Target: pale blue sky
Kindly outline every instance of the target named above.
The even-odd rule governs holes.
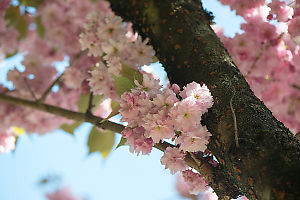
[[[34,135],[21,137],[16,150],[14,153],[0,155],[0,200],[44,200],[44,192],[55,189],[55,184],[50,187],[41,187],[37,184],[40,179],[48,175],[56,175],[61,176],[61,185],[69,186],[76,195],[92,200],[177,200],[181,199],[175,190],[175,176],[170,175],[169,171],[164,169],[159,160],[162,155],[158,150],[154,150],[149,156],[137,156],[130,153],[127,146],[121,147],[110,154],[106,160],[103,160],[100,154],[87,155],[88,150],[86,145],[87,141],[88,131],[91,127],[88,123],[76,130],[75,136],[69,135],[60,130],[41,136]],[[239,29],[240,18],[235,17],[228,7],[224,9],[219,3],[214,0],[204,0],[204,6],[213,11],[216,17],[215,21],[225,28],[225,34],[231,36]],[[8,62],[0,63],[0,82],[5,82],[5,75],[8,69],[21,58],[16,57]],[[162,74],[160,65],[155,63],[154,70],[160,75]]]

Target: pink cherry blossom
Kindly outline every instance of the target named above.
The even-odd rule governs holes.
[[[75,68],[69,67],[64,71],[63,78],[66,85],[67,86],[73,89],[77,89],[80,88],[82,83],[86,77],[81,71]]]
[[[172,90],[168,88],[164,88],[162,92],[157,94],[156,97],[154,97],[152,101],[155,106],[158,110],[163,109],[167,109],[173,107],[176,102],[179,102],[178,97],[177,99],[176,95],[173,90]]]
[[[96,109],[93,114],[101,117],[104,118],[108,117],[111,112],[112,112],[111,103],[111,99],[108,98],[108,99],[103,100],[101,103]]]
[[[205,126],[198,125],[193,131],[189,132],[182,132],[182,134],[175,140],[176,144],[180,144],[180,148],[179,149],[184,151],[193,152],[202,151],[202,152],[206,149],[206,145],[207,145],[209,141],[208,141],[211,134],[210,134]]]
[[[200,112],[204,113],[208,111],[206,110],[211,107],[212,107],[213,103],[213,99],[209,90],[206,85],[201,86],[195,82],[193,82],[188,84],[184,87],[182,92],[180,92],[180,96],[187,101],[188,101],[195,103],[198,108],[196,109],[199,110],[203,110]]]
[[[13,131],[8,131],[5,133],[0,133],[0,153],[7,153],[15,149],[15,144],[16,140],[15,135],[11,132]]]
[[[172,84],[171,89],[175,94],[179,93],[180,89],[180,87],[176,84]]]
[[[143,80],[142,85],[136,80],[135,79],[135,84],[141,89],[147,91],[148,95],[149,93],[150,98],[152,98],[156,96],[156,94],[160,93],[160,89],[163,87],[159,84],[159,80],[157,79],[151,74],[144,72],[143,75]]]
[[[91,77],[87,79],[89,82],[89,84],[93,93],[96,94],[104,94],[106,98],[107,97],[118,100],[119,99],[118,95],[116,91],[116,88],[114,80],[110,74],[108,73],[107,68],[101,61],[90,71]]]
[[[267,5],[271,8],[270,14],[274,15],[275,14],[278,21],[286,22],[287,21],[291,18],[292,18],[293,13],[293,9],[290,7],[286,5],[286,2],[277,0],[272,0],[272,2]]]
[[[165,110],[161,110],[156,114],[149,114],[146,116],[145,117],[144,121],[143,126],[145,129],[145,135],[146,137],[150,137],[153,139],[154,143],[158,143],[160,140],[165,139],[169,139],[173,137],[174,135],[174,129],[172,125],[172,121],[164,111]]]
[[[177,148],[175,148],[167,147],[164,154],[160,160],[162,165],[165,165],[165,168],[170,170],[171,174],[173,174],[179,171],[185,170],[187,167],[187,166],[184,159],[185,159],[185,153],[184,153]]]
[[[195,173],[191,170],[186,170],[182,172],[182,177],[183,175],[184,180],[188,185],[189,186],[189,190],[190,194],[192,194],[196,195],[209,189],[208,183],[207,182],[204,177],[197,173]]]
[[[197,105],[187,99],[176,103],[174,105],[170,110],[169,114],[173,121],[174,127],[176,130],[181,131],[189,131],[194,129],[200,122],[202,114],[202,109],[197,106]]]
[[[176,188],[179,193],[181,196],[189,198],[192,195],[189,192],[189,186],[184,180],[182,176],[182,173],[178,174],[177,177]]]
[[[251,0],[247,1],[241,0],[233,0],[229,2],[230,1],[228,1],[224,3],[229,3],[232,10],[236,10],[236,12],[238,15],[247,16],[247,12],[248,13],[252,11],[257,7],[258,7],[264,4],[265,2],[265,0]]]
[[[142,127],[138,127],[136,128],[125,128],[122,132],[123,137],[127,139],[126,144],[128,144],[130,148],[130,152],[132,153],[136,152],[138,156],[141,151],[143,155],[149,154],[151,152],[153,144],[153,140],[150,138],[146,138],[144,135],[145,129]]]
[[[298,17],[295,17],[289,22],[289,26],[288,31],[291,36],[291,37],[295,37],[300,35],[300,16],[296,16]]]
[[[130,124],[128,125],[133,127],[138,125],[138,124],[142,122],[142,116],[149,112],[149,111],[152,107],[152,105],[149,96],[145,91],[138,89],[134,89],[130,92],[125,92],[121,97],[120,107],[121,106],[120,112],[122,116],[122,121],[126,121]]]
[[[130,48],[134,50],[134,54],[131,56],[135,58],[136,67],[140,67],[139,66],[151,64],[152,60],[152,58],[155,54],[154,50],[153,50],[152,46],[146,44],[149,42],[149,39],[145,39],[143,42],[141,36],[138,36],[136,40],[132,43],[129,44],[131,44]]]
[[[47,193],[46,196],[47,200],[82,200],[84,199],[80,198],[74,196],[69,188],[66,187],[55,191],[52,193]]]

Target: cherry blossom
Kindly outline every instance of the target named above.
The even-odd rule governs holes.
[[[0,136],[0,153],[7,153],[15,149],[15,144],[16,140],[15,135],[11,130],[9,130],[5,133],[1,133]]]
[[[165,165],[165,168],[170,170],[171,174],[173,174],[179,171],[182,171],[186,169],[187,167],[187,166],[184,159],[185,159],[185,153],[184,153],[177,148],[173,148],[169,147],[165,150],[164,156],[162,156],[161,160],[160,160],[163,165]]]
[[[74,196],[69,188],[66,187],[55,191],[52,193],[47,193],[46,196],[47,200],[82,200],[84,199],[80,198]]]
[[[145,129],[142,127],[138,127],[136,128],[125,128],[122,132],[123,137],[127,139],[126,143],[130,146],[130,152],[134,153],[135,151],[139,156],[139,154],[141,151],[143,155],[148,154],[151,152],[153,144],[153,140],[150,138],[146,138],[144,135]]]
[[[192,194],[196,195],[209,189],[208,183],[206,181],[204,177],[199,174],[194,172],[191,170],[186,170],[182,172],[182,174],[184,181],[188,184],[189,188],[190,195],[191,194]]]

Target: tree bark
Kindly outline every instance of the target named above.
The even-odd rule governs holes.
[[[145,38],[149,38],[156,51],[156,55],[165,68],[171,82],[183,86],[193,81],[206,84],[210,89],[214,98],[214,105],[205,116],[202,122],[212,134],[209,145],[209,150],[217,157],[219,164],[214,171],[213,178],[210,184],[221,199],[235,198],[239,195],[245,195],[250,199],[298,199],[300,195],[300,143],[284,125],[273,117],[271,111],[255,96],[223,45],[210,26],[206,11],[204,11],[200,0],[110,0],[113,10],[125,19],[132,22],[134,28]]]

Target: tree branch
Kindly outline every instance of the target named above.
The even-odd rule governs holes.
[[[5,95],[0,93],[0,101],[17,106],[29,107],[33,109],[42,111],[73,120],[77,121],[88,122],[100,128],[109,130],[113,131],[117,133],[121,133],[125,126],[109,121],[100,122],[104,119],[87,112],[88,113],[83,113],[72,111],[54,106],[40,102],[32,101]],[[185,160],[188,165],[193,168],[197,170],[209,180],[212,176],[212,168],[208,162],[204,163],[204,167],[200,169],[196,162],[190,156],[186,156]],[[171,144],[164,141],[154,145],[154,147],[164,152],[167,147],[175,147]]]
[[[100,124],[100,123],[103,119],[99,117],[92,115],[87,115],[84,113],[77,112],[61,108],[47,104],[28,100],[9,96],[2,94],[0,94],[0,101],[10,104],[18,106],[28,107],[33,109],[42,111],[56,115],[69,119],[77,121],[89,122],[93,124],[98,126],[100,128],[112,130],[112,131],[120,133],[124,128],[124,126],[110,121],[106,121]]]

